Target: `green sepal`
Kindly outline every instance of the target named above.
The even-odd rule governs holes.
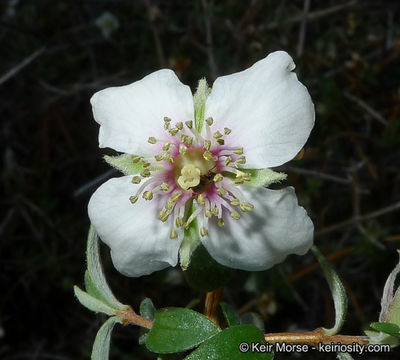
[[[250,325],[239,325],[230,327],[224,330],[205,342],[189,355],[184,360],[228,360],[255,359],[272,360],[273,358],[273,353],[269,353],[253,352],[249,351],[245,353],[241,353],[239,349],[239,344],[246,342],[251,348],[251,343],[260,343],[265,344],[263,335],[257,327]]]
[[[104,156],[104,160],[111,166],[120,171],[125,175],[133,175],[141,173],[144,169],[144,168],[141,162],[138,162],[134,163],[133,161],[134,155],[128,154],[120,154],[122,155],[114,156],[110,156],[106,155]]]
[[[241,324],[240,323],[240,319],[239,316],[234,308],[229,304],[225,302],[221,302],[220,304],[222,312],[222,313],[224,316],[228,327]]]
[[[195,311],[183,308],[172,308],[159,309],[156,313],[154,322],[146,341],[146,347],[152,352],[164,354],[180,352],[193,348],[220,332],[220,328],[213,322],[203,315]]]
[[[333,327],[329,329],[323,328],[321,329],[328,335],[334,335],[338,333],[343,325],[346,316],[347,310],[348,301],[345,289],[340,279],[329,262],[322,254],[315,245],[311,249],[319,262],[329,286],[333,298],[335,310],[335,323]]]
[[[194,105],[195,123],[195,128],[200,134],[205,120],[204,118],[205,108],[205,104],[208,96],[210,92],[206,79],[202,78],[204,79],[199,80],[198,86],[193,98]]]
[[[113,304],[108,301],[107,298],[103,295],[94,282],[90,275],[89,271],[87,269],[84,276],[85,288],[85,289],[88,294],[108,305],[113,308]]]
[[[270,169],[267,168],[263,169],[240,169],[241,171],[246,172],[251,174],[251,179],[249,182],[245,182],[246,185],[257,187],[262,187],[262,186],[266,187],[274,183],[278,183],[287,179],[287,174],[279,172],[276,172]]]
[[[184,230],[184,238],[181,244],[179,252],[180,256],[180,263],[181,269],[185,271],[188,267],[190,263],[192,254],[195,250],[201,243],[200,238],[198,226],[197,219],[194,219],[191,223],[188,228]],[[195,211],[196,207],[192,199],[188,207],[187,218]]]
[[[111,333],[116,323],[122,323],[121,319],[117,315],[108,319],[102,326],[97,333],[92,349],[91,360],[109,360],[109,351],[110,345]]]
[[[192,254],[190,263],[184,274],[187,282],[193,289],[205,292],[211,291],[224,286],[231,275],[233,270],[220,264],[213,259],[203,245],[199,245]]]

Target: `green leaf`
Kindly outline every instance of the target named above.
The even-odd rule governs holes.
[[[385,333],[395,337],[400,338],[400,328],[398,325],[390,323],[384,322],[374,322],[370,324],[370,327],[377,331]]]
[[[266,168],[267,169],[240,169],[241,171],[246,172],[251,174],[251,180],[248,182],[246,182],[246,185],[255,186],[255,187],[268,186],[274,183],[281,182],[287,178],[287,174],[279,172],[276,172],[270,169]]]
[[[207,81],[203,78],[203,79],[199,80],[198,87],[194,95],[193,99],[194,103],[195,121],[195,128],[200,134],[204,123],[204,120],[205,104],[210,91],[208,87]]]
[[[74,291],[76,296],[82,305],[91,310],[97,312],[101,312],[110,315],[116,315],[117,310],[105,304],[101,301],[83,291],[78,287],[74,285]]]
[[[400,340],[397,336],[393,336],[379,331],[367,330],[363,332],[368,336],[370,344],[387,344],[391,346],[392,348],[396,347],[400,344]]]
[[[396,324],[400,326],[400,287],[398,287],[396,291],[394,291],[395,283],[397,277],[400,271],[400,261],[389,275],[384,287],[383,293],[381,301],[381,312],[379,318],[379,322],[387,322]],[[400,256],[400,250],[397,250],[399,254]]]
[[[221,302],[220,304],[222,311],[223,314],[229,327],[231,326],[238,325],[240,321],[239,317],[235,309],[229,304],[225,302]]]
[[[121,154],[123,155],[113,156],[104,155],[104,160],[111,166],[120,171],[125,175],[134,175],[139,173],[143,171],[144,170],[143,166],[141,162],[138,162],[134,163],[133,161],[134,155],[126,154]]]
[[[207,292],[223,286],[232,274],[232,269],[226,267],[220,264],[213,259],[203,245],[199,245],[192,254],[188,268],[184,271],[184,275],[187,282],[191,287],[197,290]]]
[[[111,333],[116,323],[122,323],[119,317],[114,316],[108,319],[99,330],[97,334],[93,345],[91,357],[92,360],[109,360],[109,353]]]
[[[247,324],[256,326],[263,334],[265,332],[264,321],[260,315],[256,313],[252,312],[250,312],[243,314],[240,318],[240,323],[243,324]]]
[[[335,308],[335,322],[334,326],[330,329],[323,328],[324,332],[328,335],[333,335],[339,332],[344,322],[347,311],[347,296],[343,285],[340,280],[338,276],[328,261],[322,254],[315,245],[312,248],[313,253],[317,258],[320,264],[325,276],[332,294],[333,299]]]
[[[141,302],[140,307],[140,315],[145,318],[149,320],[154,320],[156,311],[156,309],[153,304],[151,300],[152,299],[146,298]]]
[[[229,327],[207,341],[205,342],[189,355],[184,360],[223,360],[258,359],[269,360],[273,359],[273,353],[269,353],[253,352],[249,351],[245,353],[241,353],[239,349],[239,344],[246,343],[251,347],[251,343],[258,343],[265,344],[263,334],[255,327],[251,325],[241,325]]]
[[[127,308],[128,306],[123,304],[116,299],[111,290],[105,278],[100,259],[98,237],[94,227],[91,225],[89,232],[87,244],[87,261],[88,275],[85,275],[85,285],[89,287],[85,288],[91,295],[103,301],[110,306],[116,309],[122,310]]]
[[[156,312],[154,323],[146,342],[146,346],[150,351],[158,353],[170,353],[181,352],[194,347],[220,332],[220,328],[213,322],[203,315],[192,310],[181,308],[168,308],[161,309]]]

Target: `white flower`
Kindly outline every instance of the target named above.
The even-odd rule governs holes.
[[[109,147],[132,156],[128,158],[142,169],[140,175],[128,175],[107,181],[93,194],[88,207],[90,219],[101,239],[110,246],[114,265],[122,273],[129,276],[140,276],[177,264],[180,248],[182,261],[183,244],[194,240],[186,235],[188,227],[197,232],[195,241],[199,238],[214,259],[225,266],[252,271],[265,270],[282,261],[289,254],[304,254],[312,246],[313,224],[302,207],[298,206],[296,195],[292,187],[275,191],[251,184],[265,185],[285,177],[265,168],[278,166],[290,160],[301,150],[314,124],[314,107],[307,90],[292,71],[296,67],[288,53],[280,51],[271,54],[245,71],[218,78],[214,83],[210,94],[205,81],[201,81],[194,98],[189,87],[182,84],[171,69],[157,71],[130,85],[105,89],[95,94],[91,100],[95,120],[101,125],[99,135],[100,147]],[[245,169],[265,169],[258,172]]]

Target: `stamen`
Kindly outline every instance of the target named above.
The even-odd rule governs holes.
[[[203,238],[204,237],[209,235],[208,230],[204,227],[203,226],[200,230],[200,234]]]
[[[144,169],[140,174],[142,177],[147,178],[145,177],[150,177],[151,173],[148,169]]]
[[[136,203],[138,199],[138,196],[134,195],[136,196],[130,196],[130,198],[129,199],[132,204]]]
[[[242,155],[243,153],[243,147],[239,148],[238,148],[233,151],[233,153],[237,154],[238,155]]]
[[[133,184],[139,184],[141,181],[141,177],[139,176],[134,176],[131,181]]]
[[[232,162],[232,160],[231,156],[227,156],[224,163],[226,167],[227,166]]]
[[[241,216],[239,215],[241,214],[236,211],[233,211],[230,213],[232,217],[233,218],[236,220],[239,220]]]
[[[249,212],[253,211],[254,207],[251,203],[242,203],[244,204],[240,204],[240,209],[245,212],[245,211],[249,211]]]
[[[184,223],[182,218],[181,217],[177,217],[175,223],[178,228],[182,227]]]
[[[183,123],[181,122],[179,122],[175,124],[175,126],[177,129],[182,130],[183,128]]]
[[[168,191],[170,187],[168,183],[167,182],[163,182],[160,186],[161,189],[166,192]]]
[[[167,142],[163,145],[162,150],[164,151],[168,151],[170,148],[170,144],[171,143]]]
[[[188,145],[192,145],[193,143],[193,138],[188,136],[186,138],[186,142]]]
[[[152,200],[153,198],[153,192],[151,191],[145,191],[143,194],[143,198],[146,200]]]
[[[205,215],[207,218],[211,218],[213,214],[211,210],[207,209],[206,208]]]
[[[230,129],[226,127],[225,126],[224,131],[225,135],[229,135],[231,133],[231,129]]]
[[[186,121],[185,123],[188,128],[191,129],[192,129],[193,125],[193,121]]]
[[[162,221],[163,222],[164,222],[168,219],[169,215],[168,213],[167,213],[163,210],[161,210],[158,215],[158,219]]]
[[[169,130],[169,133],[173,136],[175,136],[179,131],[179,129],[175,128],[171,128],[173,129]]]
[[[215,182],[219,182],[223,180],[225,178],[219,173],[218,173],[214,176],[213,181]]]
[[[157,141],[155,137],[149,137],[148,140],[149,143],[152,144],[156,144]]]
[[[141,160],[141,156],[134,156],[132,160],[133,163],[137,163]]]
[[[231,205],[235,206],[239,206],[240,205],[240,201],[237,199],[235,199],[231,201]]]
[[[199,205],[203,205],[205,204],[205,200],[203,194],[199,194],[197,198],[197,202]]]
[[[214,160],[214,156],[213,155],[210,151],[207,150],[203,153],[203,157],[204,159],[209,161]]]
[[[225,143],[226,142],[222,139],[217,139],[217,143],[220,145],[224,145]]]
[[[180,144],[179,147],[179,152],[181,155],[185,155],[186,151],[187,151],[187,147],[183,144]]]
[[[164,129],[167,130],[168,130],[170,125],[171,119],[167,117],[164,117]]]
[[[214,138],[216,139],[220,139],[223,135],[218,131],[216,131],[213,135]]]
[[[188,135],[182,134],[180,138],[181,142],[184,142],[182,143],[186,142],[187,136]]]
[[[214,118],[210,117],[205,120],[208,125],[211,126],[213,123],[213,119]]]
[[[246,159],[245,156],[241,156],[243,157],[239,157],[236,161],[236,163],[240,164],[244,164],[246,163]]]
[[[204,148],[209,151],[211,146],[211,141],[209,140],[205,140],[204,144]]]
[[[219,227],[223,227],[225,224],[224,220],[222,219],[224,218],[218,218],[217,223],[217,224]]]
[[[221,196],[223,197],[227,194],[227,190],[225,188],[221,187],[217,189],[217,193]]]
[[[220,211],[216,205],[212,210],[212,214],[217,217],[218,216]]]
[[[171,231],[170,235],[170,239],[174,239],[178,237],[178,235],[175,229],[173,228]]]

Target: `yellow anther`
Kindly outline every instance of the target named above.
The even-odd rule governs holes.
[[[233,211],[230,213],[232,217],[233,218],[236,220],[239,220],[241,216],[239,215],[241,214],[236,211]]]
[[[137,163],[141,160],[141,156],[134,156],[132,160],[133,163]]]
[[[182,134],[180,138],[180,139],[182,143],[186,142],[187,138],[187,135]]]
[[[211,218],[213,214],[212,211],[211,212],[208,208],[207,210],[206,208],[205,215],[207,218]]]
[[[207,150],[210,150],[211,145],[211,141],[209,140],[205,140],[204,144],[204,148]]]
[[[178,235],[175,229],[173,228],[170,233],[170,239],[175,239],[179,236]]]
[[[204,150],[203,157],[204,159],[210,161],[214,159],[214,157],[212,153],[210,151],[206,150],[205,152]]]
[[[156,144],[157,141],[155,137],[149,137],[148,140],[149,143],[152,144]]]
[[[171,129],[170,129],[169,133],[173,136],[174,136],[178,133],[179,129],[175,128]]]
[[[188,145],[192,145],[193,143],[193,138],[188,136],[186,138],[186,142]]]
[[[168,130],[170,125],[171,119],[167,117],[164,117],[164,129],[167,130]]]
[[[133,184],[139,184],[141,181],[141,177],[139,176],[134,176],[131,181]]]
[[[225,178],[219,173],[218,173],[214,176],[213,181],[215,182],[219,182],[223,180]]]
[[[203,205],[205,204],[205,200],[203,194],[199,194],[197,198],[197,202],[199,205]]]
[[[228,166],[232,161],[232,160],[231,156],[227,156],[229,157],[226,157],[225,162],[224,161],[225,166]]]
[[[183,144],[180,144],[179,147],[179,152],[181,155],[185,155],[186,151],[187,151],[187,147]]]
[[[217,224],[219,227],[223,227],[225,224],[224,220],[222,219],[224,218],[218,218],[217,223]]]
[[[224,197],[227,193],[227,190],[226,189],[221,187],[222,188],[218,188],[217,192],[220,196]]]
[[[229,135],[231,133],[231,129],[230,129],[226,127],[225,126],[224,131],[225,135]]]
[[[166,210],[171,211],[175,204],[171,199],[168,199],[165,204],[165,206]]]
[[[160,186],[160,188],[164,191],[168,191],[170,187],[168,183],[167,182],[163,182]]]
[[[175,223],[178,228],[183,226],[184,223],[182,218],[181,217],[177,217],[175,221]]]
[[[252,204],[248,203],[242,203],[244,204],[240,204],[240,209],[243,211],[249,211],[249,212],[253,211],[254,207]]]
[[[244,183],[244,179],[240,177],[233,180],[234,184],[240,185]]]
[[[216,131],[213,135],[214,138],[216,139],[220,139],[223,135],[218,131]]]
[[[136,196],[130,196],[130,198],[129,199],[132,204],[136,203],[137,199],[138,201],[138,196],[134,195]]]
[[[233,153],[237,154],[238,155],[242,155],[243,153],[243,148],[241,147],[242,148],[238,148],[233,151]]]
[[[150,177],[151,173],[148,169],[145,169],[139,174],[143,177]]]
[[[162,150],[164,151],[168,151],[170,148],[170,144],[171,143],[167,142],[163,145]]]
[[[161,210],[158,215],[158,219],[162,221],[163,222],[164,222],[168,219],[169,215],[168,213],[163,210]]]
[[[177,202],[181,195],[181,193],[174,193],[176,194],[172,195],[171,199],[173,202]]]
[[[143,198],[146,200],[151,200],[153,199],[153,195],[152,191],[145,191],[143,194]]]
[[[231,205],[235,206],[239,206],[240,205],[240,201],[238,199],[234,199],[231,201]]]
[[[236,160],[237,165],[238,164],[245,164],[246,162],[246,157],[244,156],[240,157]]]
[[[203,226],[200,230],[200,233],[202,237],[208,236],[209,235],[208,230],[204,227]]]
[[[210,117],[205,120],[208,125],[211,126],[213,123],[213,119],[214,118]]]
[[[183,123],[181,122],[179,122],[175,124],[175,126],[177,129],[182,130],[183,128]]]
[[[171,121],[172,120],[168,117],[164,117],[164,122],[166,123],[170,123]]]
[[[217,139],[217,143],[220,145],[224,145],[225,143],[226,142],[222,139]]]
[[[218,216],[219,215],[219,211],[217,207],[216,206],[212,209],[212,213],[214,216]]]
[[[191,129],[192,129],[193,125],[193,121],[186,121],[185,123],[188,128]]]
[[[155,155],[154,157],[156,161],[160,161],[164,159],[164,154],[157,154],[159,155]]]
[[[164,160],[166,160],[170,162],[171,163],[175,162],[174,161],[174,159],[171,154],[167,153],[164,155]]]
[[[150,162],[142,161],[142,164],[143,168],[147,168],[150,167],[151,163]]]

